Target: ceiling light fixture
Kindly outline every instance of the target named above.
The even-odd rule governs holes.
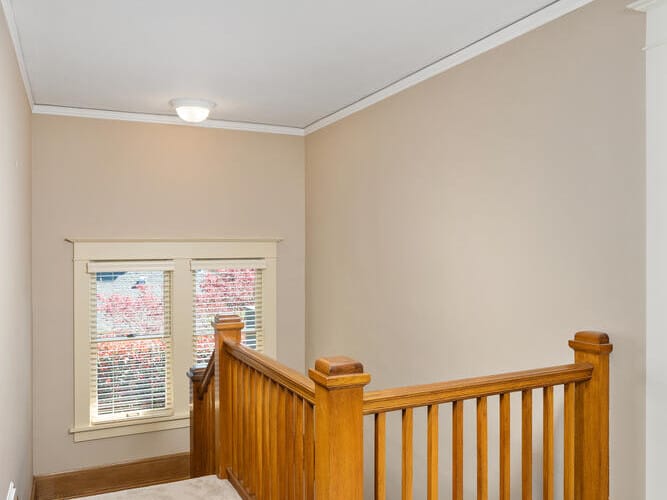
[[[178,98],[170,100],[170,105],[174,108],[179,117],[186,122],[195,123],[201,122],[207,119],[211,110],[215,107],[215,103],[210,101],[201,99]]]

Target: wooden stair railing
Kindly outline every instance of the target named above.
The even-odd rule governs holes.
[[[533,435],[533,391],[540,390],[543,395],[542,499],[553,500],[554,491],[554,386],[564,386],[563,479],[564,500],[607,500],[609,491],[608,436],[609,353],[613,349],[606,334],[580,331],[569,344],[575,352],[574,364],[433,384],[363,392],[370,379],[359,362],[343,357],[318,359],[308,378],[240,344],[242,324],[237,316],[218,316],[214,325],[216,332],[216,351],[206,370],[193,373],[192,454],[193,474],[216,472],[219,477],[228,478],[244,499],[363,499],[363,415],[375,416],[374,494],[376,499],[386,498],[386,413],[402,412],[401,495],[404,500],[413,498],[413,412],[417,407],[427,407],[427,499],[437,499],[439,494],[438,441],[440,405],[452,404],[452,468],[451,495],[454,500],[463,499],[463,401],[476,400],[476,499],[488,500],[488,398],[499,397],[499,490],[501,500],[509,500],[511,491],[510,458],[510,394],[521,393],[521,499],[532,499]],[[213,404],[206,399],[208,394],[213,394]]]
[[[210,438],[215,435],[215,395],[212,384],[215,368],[215,354],[213,354],[206,367],[195,367],[189,370],[188,375],[191,381],[190,440],[190,477],[197,477],[216,473],[216,464],[215,447],[210,445]]]

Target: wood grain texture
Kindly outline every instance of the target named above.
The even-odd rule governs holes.
[[[554,496],[554,437],[553,402],[553,387],[545,387],[543,390],[543,500],[553,500]]]
[[[427,411],[427,500],[438,500],[439,478],[438,460],[439,444],[439,405],[430,405]]]
[[[532,500],[532,390],[527,390],[522,392],[522,500]]]
[[[386,500],[386,413],[380,413],[375,415],[375,433],[374,456],[375,473],[374,478],[374,494],[375,500]]]
[[[285,366],[271,358],[240,344],[225,341],[224,348],[228,354],[244,364],[251,367],[277,383],[308,401],[314,404],[314,386],[313,382],[300,373]]]
[[[452,500],[463,500],[463,401],[455,401],[452,405]]]
[[[564,488],[564,492],[563,496],[564,500],[574,500],[575,490],[575,399],[575,384],[566,384],[564,390]]]
[[[407,408],[402,411],[402,479],[401,483],[402,487],[402,500],[412,500],[413,496],[413,408]]]
[[[532,370],[520,371],[511,373],[429,384],[366,392],[364,396],[364,414],[400,410],[410,407],[418,407],[495,395],[499,394],[573,382],[580,382],[590,380],[594,367],[588,362]]]
[[[576,439],[575,462],[575,497],[590,500],[608,500],[609,496],[609,354],[614,350],[607,334],[598,332],[578,332],[568,345],[575,351],[575,362],[590,363],[594,368],[591,379],[583,383],[577,385],[575,399],[575,429]]]
[[[510,463],[511,459],[510,454],[510,393],[505,393],[500,395],[500,456],[499,460],[500,466],[500,500],[510,500],[510,488],[511,484]]]
[[[65,499],[98,494],[188,479],[190,475],[189,452],[129,462],[62,473],[36,476],[33,482],[33,495],[35,500]]]
[[[351,360],[352,368],[347,369],[339,368],[340,375],[330,375],[311,368],[309,375],[315,384],[315,495],[318,500],[343,499],[350,500],[363,500],[363,387],[371,380],[368,374],[358,372],[359,366]],[[316,367],[322,365],[316,362]]]
[[[487,409],[487,397],[482,397],[477,399],[477,419],[476,419],[477,433],[477,500],[488,500],[488,432]]]

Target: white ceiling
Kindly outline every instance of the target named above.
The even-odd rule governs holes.
[[[281,0],[61,0],[11,0],[18,37],[35,104],[167,115],[173,114],[167,101],[175,97],[205,98],[216,102],[213,119],[292,126],[302,128],[381,89],[551,4],[554,0]]]

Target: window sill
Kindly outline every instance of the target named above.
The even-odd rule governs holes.
[[[75,442],[80,442],[129,435],[173,429],[189,427],[189,414],[183,415],[174,415],[170,416],[131,420],[122,422],[117,422],[102,424],[98,424],[80,427],[74,427],[69,429],[70,434],[73,434]]]

